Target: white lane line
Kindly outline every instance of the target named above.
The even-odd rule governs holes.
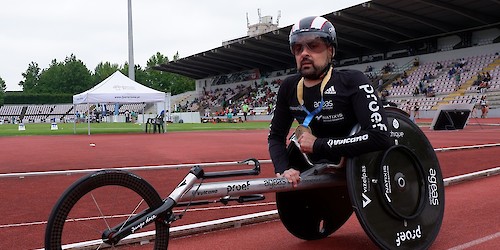
[[[201,208],[191,208],[186,211],[190,212],[200,212],[214,210],[232,209],[239,208],[256,207],[271,206],[275,206],[277,202],[263,202],[265,203],[247,204],[241,204],[237,205],[209,207]],[[6,224],[0,225],[0,229],[5,228],[9,228],[29,226],[43,225],[47,224],[47,221],[38,221],[34,222],[16,223],[10,224]],[[102,219],[101,217],[89,217],[87,218],[73,219],[73,221],[82,221]],[[106,216],[112,218],[117,218],[126,217],[130,215],[117,215],[113,216]],[[179,213],[183,211],[182,209],[172,211],[175,213]]]
[[[469,242],[465,243],[461,245],[456,246],[452,248],[447,249],[449,250],[460,250],[469,248],[486,242],[494,239],[500,237],[500,232],[497,232],[497,233],[486,236]]]
[[[500,146],[500,143],[492,143],[490,144],[484,144],[465,146],[456,146],[452,147],[436,148],[433,150],[436,152],[441,152],[453,150],[457,150],[472,149],[477,149],[489,147],[493,147]]]
[[[447,186],[463,181],[467,181],[474,180],[479,178],[491,176],[500,174],[500,167],[494,167],[496,168],[485,169],[487,170],[478,171],[461,175],[452,177],[450,177],[443,179],[444,185]]]
[[[103,170],[109,169],[129,171],[150,170],[168,169],[172,169],[191,168],[195,166],[200,166],[204,168],[208,167],[225,166],[230,166],[243,165],[239,162],[235,161],[229,162],[219,162],[205,163],[183,164],[164,165],[150,166],[121,167],[115,168],[108,168],[88,169],[68,170],[46,171],[26,172],[4,173],[0,173],[0,178],[23,178],[33,176],[63,175],[82,174],[87,174]],[[258,160],[260,164],[267,164],[271,163],[271,160]],[[248,165],[253,165],[251,164],[245,164]]]
[[[30,222],[22,223],[8,224],[0,225],[0,229],[3,228],[19,227],[26,226],[44,225],[47,224],[47,221],[41,221],[37,222]]]
[[[183,164],[166,165],[148,166],[121,167],[115,168],[109,168],[114,169],[129,171],[149,170],[168,169],[173,169],[190,168],[196,166],[206,167],[239,165],[241,163],[234,161],[230,162],[221,162],[205,163]],[[99,168],[97,169],[87,169],[69,170],[47,171],[25,172],[4,173],[0,173],[0,178],[23,178],[33,176],[63,175],[82,174],[86,174],[91,173],[102,170],[105,170],[105,168]],[[442,152],[455,150],[474,149],[479,149],[489,147],[493,147],[500,146],[500,143],[491,143],[489,144],[482,144],[466,146],[459,146],[439,148],[434,149],[435,152]],[[262,159],[257,161],[261,164],[270,164],[273,162],[269,159]]]

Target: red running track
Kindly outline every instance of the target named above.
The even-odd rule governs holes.
[[[228,161],[236,161],[251,157],[259,159],[269,159],[266,140],[267,130],[208,132],[185,132],[161,134],[61,136],[1,137],[0,173],[39,171],[98,168]],[[2,201],[0,205],[0,249],[30,249],[42,247],[45,223],[50,210],[61,193],[81,175],[68,176],[50,176],[1,179],[0,186]],[[497,212],[500,202],[493,196],[499,193],[499,177],[491,177],[486,179],[458,185],[446,189],[446,210],[442,229],[433,248],[440,249],[452,247],[485,237],[499,231],[500,219]],[[171,249],[204,249],[210,241],[215,249],[233,249],[237,245],[239,249],[272,248],[283,249],[348,247],[352,249],[374,247],[353,216],[339,231],[324,240],[309,242],[302,241],[291,236],[279,222],[271,222],[198,236],[171,240]],[[499,166],[500,147],[441,152],[438,156],[444,176],[448,177]],[[500,126],[468,126],[465,130],[451,131],[431,131],[423,128],[434,147],[462,146],[500,142]],[[273,205],[259,207],[217,210],[206,212],[190,212],[173,226],[178,225],[275,209]],[[173,170],[139,171],[138,173],[155,186],[164,196],[187,174],[187,169]],[[263,165],[263,172],[260,177],[273,176],[272,165]],[[500,244],[500,238],[496,237],[480,245]],[[274,201],[274,195],[267,195],[266,203]],[[35,221],[35,225],[23,226],[17,224]],[[97,147],[89,147],[89,143],[95,143]],[[263,245],[249,245],[252,241]]]

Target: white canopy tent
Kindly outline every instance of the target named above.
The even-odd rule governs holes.
[[[156,103],[161,102],[165,104],[166,98],[166,93],[152,89],[138,83],[123,75],[120,71],[116,71],[116,72],[92,88],[82,93],[73,96],[73,105],[82,104],[88,104],[86,105],[102,103]],[[90,133],[90,118],[89,121],[89,135]]]

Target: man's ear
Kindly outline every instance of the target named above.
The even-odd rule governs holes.
[[[329,46],[331,47],[328,47],[328,54],[332,56],[331,57],[329,60],[331,62],[333,62],[333,59],[335,55],[335,48],[333,46]]]

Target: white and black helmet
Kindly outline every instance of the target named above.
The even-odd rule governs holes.
[[[293,45],[301,35],[309,34],[313,34],[319,37],[324,38],[327,43],[337,49],[338,46],[336,33],[335,28],[331,22],[324,18],[319,16],[309,16],[311,17],[306,17],[302,19],[298,22],[292,26],[289,37],[289,42],[290,46],[294,46]]]

